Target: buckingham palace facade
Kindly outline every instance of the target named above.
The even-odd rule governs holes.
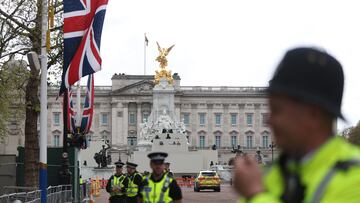
[[[267,124],[269,113],[265,89],[261,87],[208,86],[180,86],[181,80],[179,74],[173,74],[175,93],[175,112],[178,120],[184,121],[190,150],[215,148],[219,151],[219,162],[226,162],[230,156],[234,156],[232,148],[237,148],[244,152],[253,153],[260,150],[265,158],[271,159],[271,151],[270,146],[273,140],[271,132]],[[94,116],[90,134],[91,139],[102,139],[109,140],[112,145],[118,148],[127,147],[136,147],[140,129],[140,125],[150,115],[152,107],[152,89],[154,85],[154,75],[137,75],[115,74],[111,77],[112,86],[95,86]],[[48,146],[62,146],[63,127],[62,114],[62,99],[56,100],[58,89],[49,88],[48,95]],[[23,144],[24,138],[21,143],[17,140],[15,145]]]

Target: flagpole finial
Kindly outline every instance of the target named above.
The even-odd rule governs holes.
[[[145,41],[145,45],[148,46],[148,43],[149,41],[146,35],[146,33],[144,33]]]

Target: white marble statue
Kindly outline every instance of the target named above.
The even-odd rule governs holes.
[[[162,113],[162,115],[160,115],[157,121],[157,122],[159,129],[158,129],[161,133],[162,129],[171,129],[175,126],[173,126],[173,122],[169,115],[167,113],[165,108]]]
[[[140,124],[141,131],[140,132],[140,140],[149,141],[152,139],[151,136],[151,122],[147,122],[145,118],[143,119],[143,123]]]

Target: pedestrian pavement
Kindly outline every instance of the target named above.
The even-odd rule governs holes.
[[[194,192],[192,187],[182,187],[183,198],[182,202],[187,203],[214,203],[218,202],[227,203],[235,203],[238,197],[238,196],[231,186],[228,184],[222,184],[221,187],[221,192],[214,192],[211,190],[206,190],[199,192]],[[100,195],[99,197],[95,197],[95,202],[98,203],[107,203],[109,198],[109,193],[107,193],[105,189],[101,189],[100,191]]]
[[[95,203],[105,203],[109,202],[109,193],[107,193],[105,189],[101,189],[100,191],[100,195],[99,197],[95,197]]]

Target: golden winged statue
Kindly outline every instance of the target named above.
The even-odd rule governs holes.
[[[156,59],[160,64],[160,71],[154,71],[156,72],[155,79],[155,84],[159,84],[160,79],[164,76],[167,80],[169,84],[173,84],[173,79],[171,73],[171,71],[166,70],[166,67],[168,64],[166,56],[168,55],[171,50],[175,45],[175,44],[171,46],[168,48],[161,48],[158,42],[156,42],[158,47],[159,55]]]
[[[163,70],[167,65],[167,59],[166,57],[174,46],[175,46],[175,44],[171,46],[168,48],[161,48],[158,42],[156,42],[158,47],[159,52],[159,56],[156,58],[156,62],[157,60],[160,64],[160,66]]]

